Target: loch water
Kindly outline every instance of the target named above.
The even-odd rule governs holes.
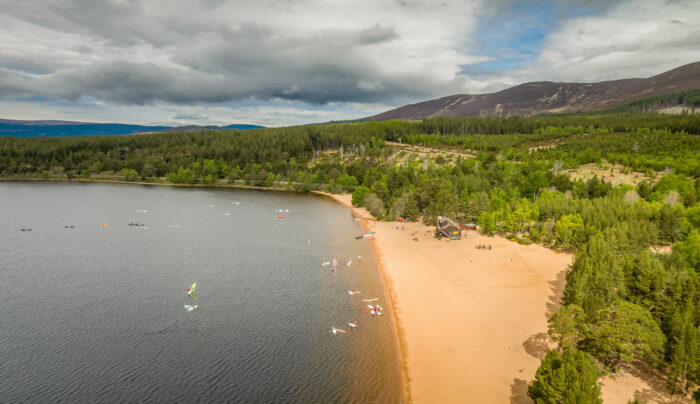
[[[354,238],[363,231],[347,209],[323,196],[254,190],[83,183],[0,182],[0,369],[0,402],[73,403],[181,402],[284,403],[399,403],[401,392],[389,311],[368,240]],[[386,310],[384,317],[371,317],[362,299],[378,297]],[[359,328],[335,336],[328,331],[333,326],[347,330],[350,320],[358,321]],[[337,272],[322,264],[336,256],[341,266]],[[197,281],[196,293],[189,297],[184,290]],[[198,309],[189,313],[183,305],[196,305]],[[350,289],[362,290],[360,295],[348,295]],[[143,223],[143,229],[128,223]]]

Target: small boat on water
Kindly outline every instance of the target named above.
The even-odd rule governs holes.
[[[286,217],[281,215],[276,217],[279,219],[283,219]]]
[[[177,225],[169,225],[169,228],[181,228],[181,226]]]

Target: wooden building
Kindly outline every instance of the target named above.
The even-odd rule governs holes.
[[[454,239],[461,239],[461,227],[458,223],[451,219],[447,217],[441,216],[437,216],[437,234]]]

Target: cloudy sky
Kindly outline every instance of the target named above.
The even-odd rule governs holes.
[[[700,0],[580,0],[522,1],[494,0],[227,0],[0,0],[0,119],[54,119],[151,124],[209,124],[254,123],[272,126],[361,118],[405,104],[458,93],[484,93],[535,80],[588,82],[633,77],[647,77],[700,59]]]

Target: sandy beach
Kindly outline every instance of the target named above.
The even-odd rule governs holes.
[[[528,403],[527,384],[533,378],[543,356],[551,345],[546,333],[548,316],[557,309],[564,283],[564,274],[572,258],[569,254],[558,253],[537,245],[523,246],[500,237],[486,237],[470,230],[461,241],[436,240],[430,235],[434,228],[415,223],[376,222],[367,220],[364,225],[376,232],[373,242],[380,263],[397,329],[399,351],[410,401],[416,403]],[[350,207],[348,195],[332,195],[335,199],[354,210],[356,216],[370,218],[365,210]],[[478,244],[491,245],[491,250],[475,249]]]
[[[499,237],[485,237],[471,231],[462,241],[437,241],[427,232],[433,230],[418,224],[407,224],[397,230],[395,223],[375,223],[376,241],[383,258],[383,264],[396,299],[394,309],[397,313],[405,344],[405,355],[411,396],[416,403],[480,403],[530,402],[526,395],[527,384],[533,377],[542,357],[548,349],[547,318],[557,308],[563,285],[564,272],[571,261],[571,255],[559,254],[540,246],[522,246]],[[475,249],[478,244],[491,245],[491,250]]]

